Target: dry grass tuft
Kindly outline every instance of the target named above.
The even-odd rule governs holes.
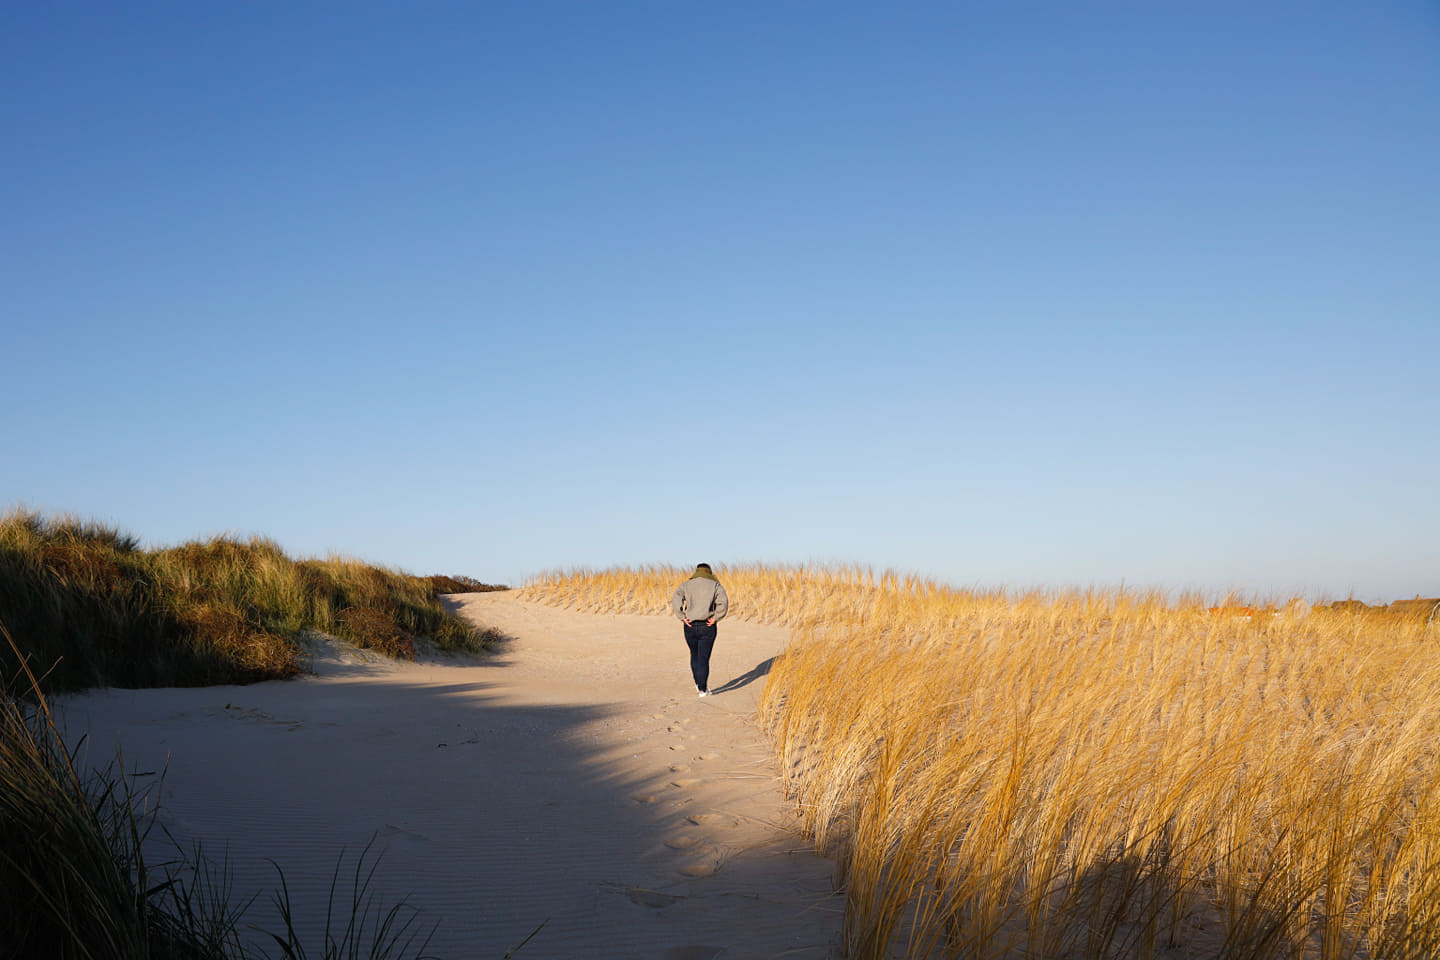
[[[394,658],[411,660],[415,659],[415,638],[397,628],[394,612],[370,605],[348,608],[340,614],[339,621],[346,635],[359,646],[376,650]]]

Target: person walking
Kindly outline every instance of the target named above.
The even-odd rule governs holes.
[[[708,697],[709,662],[718,631],[715,624],[728,613],[728,595],[707,563],[699,563],[691,577],[679,586],[672,597],[672,610],[683,623],[685,640],[690,651],[690,664],[693,678],[699,697]]]

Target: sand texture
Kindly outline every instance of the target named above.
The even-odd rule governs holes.
[[[696,699],[679,622],[667,617],[577,614],[489,592],[451,598],[462,614],[512,637],[497,655],[483,662],[432,657],[398,664],[331,641],[316,646],[315,675],[284,682],[193,689],[105,690],[60,698],[59,709],[72,745],[87,734],[81,757],[100,766],[122,751],[124,767],[142,774],[164,770],[161,821],[180,843],[203,842],[207,855],[228,857],[237,898],[276,887],[274,861],[283,869],[303,931],[319,931],[337,858],[345,851],[347,866],[373,836],[383,858],[374,883],[383,900],[407,897],[437,929],[428,952],[454,960],[499,960],[543,923],[541,931],[516,954],[518,960],[824,958],[836,956],[842,903],[832,888],[833,866],[795,836],[793,812],[781,797],[770,753],[752,718],[769,660],[785,646],[783,629],[724,620],[714,654],[711,698]],[[278,927],[267,892],[247,916],[261,928]]]

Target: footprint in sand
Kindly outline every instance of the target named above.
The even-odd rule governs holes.
[[[692,878],[699,878],[713,875],[718,869],[717,864],[709,860],[704,860],[681,866],[678,871],[681,875]]]
[[[715,827],[726,827],[733,826],[734,822],[728,818],[717,814],[694,814],[685,819],[694,826]]]
[[[666,894],[641,888],[631,888],[624,892],[632,902],[638,905],[653,908],[658,910],[672,906],[686,898],[681,896]]]
[[[642,794],[631,796],[631,799],[635,802],[641,804],[653,804],[659,802],[659,798],[656,795]]]
[[[701,778],[681,778],[670,782],[670,786],[683,789],[692,787],[703,782]]]
[[[694,846],[699,842],[699,838],[691,836],[682,835],[665,840],[665,845],[670,848],[678,850],[683,850],[688,849]]]
[[[700,755],[695,759],[706,761],[720,759],[722,754],[715,752],[712,752]]]
[[[674,764],[669,767],[669,771],[677,773],[688,771],[690,769],[688,765],[682,764]]]

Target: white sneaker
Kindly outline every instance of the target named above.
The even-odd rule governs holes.
[[[708,690],[698,690],[698,698],[706,698],[709,694]]]

